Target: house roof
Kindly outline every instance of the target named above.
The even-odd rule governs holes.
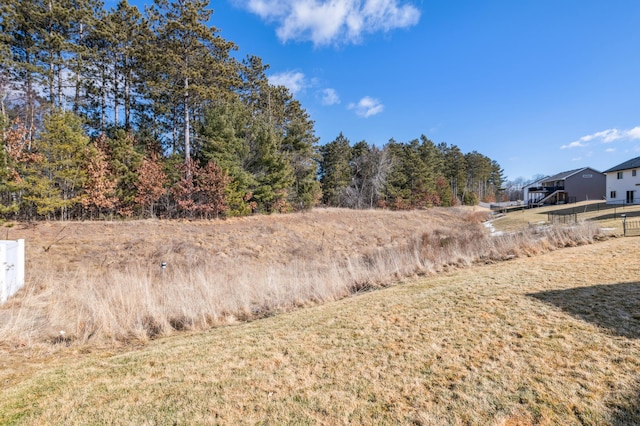
[[[543,182],[549,177],[547,176],[544,177],[539,179],[538,179],[524,186],[524,188],[532,187],[533,186],[537,186]]]
[[[555,175],[551,176],[548,177],[543,180],[544,182],[564,180],[573,175],[582,171],[586,169],[591,169],[588,167],[583,167],[581,168],[567,171],[559,173]]]
[[[640,168],[640,157],[637,157],[630,160],[624,162],[605,171],[604,173],[614,172],[623,170],[630,169]]]

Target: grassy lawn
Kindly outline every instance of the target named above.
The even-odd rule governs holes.
[[[578,221],[596,221],[601,228],[608,229],[610,233],[619,234],[623,234],[623,220],[621,215],[626,215],[628,220],[637,220],[640,215],[640,205],[629,205],[625,206],[615,205],[608,205],[601,201],[590,201],[572,204],[553,206],[546,206],[538,208],[528,209],[515,209],[510,211],[494,220],[493,224],[497,230],[509,232],[519,231],[528,227],[538,225],[549,223],[550,218],[549,214],[571,215],[575,215]]]
[[[640,250],[640,238],[615,238],[602,242],[407,281],[399,285],[250,322],[153,340],[138,347],[125,349],[72,346],[47,357],[34,349],[14,350],[9,361],[0,361],[0,378],[3,387],[0,402],[0,424],[161,424],[325,424],[526,425],[530,424],[565,425],[640,424],[640,268],[634,255]]]

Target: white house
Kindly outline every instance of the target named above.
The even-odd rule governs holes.
[[[526,204],[531,198],[530,193],[531,190],[542,186],[542,182],[549,176],[545,176],[545,177],[539,179],[524,186],[523,189],[523,199]]]
[[[606,197],[607,204],[640,204],[640,192],[636,192],[640,189],[640,157],[636,157],[611,168],[605,171],[606,177],[606,186],[607,190]]]

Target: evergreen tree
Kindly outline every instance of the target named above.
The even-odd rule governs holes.
[[[207,101],[222,97],[224,92],[234,83],[235,68],[229,65],[231,61],[229,53],[236,46],[217,35],[218,29],[207,25],[212,13],[208,6],[208,0],[155,0],[154,5],[148,12],[153,29],[156,33],[157,41],[151,57],[146,63],[151,67],[154,78],[151,96],[169,102],[171,108],[163,114],[171,116],[172,130],[177,134],[180,123],[182,126],[182,147],[186,165],[191,164],[192,118],[201,112],[202,105]]]
[[[90,70],[91,77],[85,82],[91,106],[87,113],[92,119],[94,128],[104,131],[107,126],[107,116],[113,116],[113,126],[118,127],[122,126],[129,132],[133,127],[134,113],[142,108],[141,94],[143,82],[142,73],[147,47],[153,40],[148,24],[136,7],[131,5],[125,0],[120,0],[115,9],[100,14],[100,18],[93,27],[86,40],[87,56],[93,65]],[[121,117],[122,109],[124,109],[124,123]]]
[[[318,139],[314,133],[313,122],[298,102],[289,97],[285,105],[285,114],[284,133],[281,150],[286,154],[293,171],[293,187],[289,195],[289,201],[296,210],[309,209],[317,203],[321,195],[320,185],[317,179],[317,161],[318,157],[317,146]]]
[[[146,22],[136,7],[128,4],[127,0],[121,0],[116,7],[108,16],[108,20],[115,31],[112,35],[114,56],[113,73],[114,120],[116,126],[120,126],[119,113],[119,107],[121,103],[124,109],[124,128],[129,131],[132,127],[132,111],[137,110],[138,104],[137,100],[139,87],[141,83],[138,71],[143,65],[145,40],[149,40],[152,36]]]
[[[255,155],[249,165],[249,169],[255,177],[257,184],[253,196],[257,204],[258,209],[268,212],[283,212],[291,209],[288,203],[289,191],[295,180],[293,169],[288,154],[281,150],[281,141],[274,130],[268,123],[266,117],[262,117],[254,121],[249,139],[252,150]]]
[[[464,155],[456,145],[447,146],[446,144],[442,143],[437,146],[443,157],[443,170],[444,176],[450,184],[451,191],[454,197],[454,203],[462,202],[464,196],[466,185],[466,163]]]
[[[97,0],[48,0],[44,5],[42,31],[43,35],[41,57],[45,70],[46,88],[48,89],[49,103],[58,108],[65,108],[67,104],[67,88],[74,88],[73,102],[74,111],[78,111],[81,91],[81,80],[85,72],[85,38],[94,24],[101,5]]]
[[[52,213],[59,213],[62,220],[69,219],[74,208],[80,205],[82,192],[87,179],[87,147],[89,143],[89,139],[84,132],[81,119],[72,113],[55,110],[45,118],[44,131],[40,136],[39,149],[44,158],[43,171],[45,177],[49,179],[50,185],[46,186],[41,181],[39,187],[47,203],[38,205],[41,212]]]
[[[351,175],[352,171],[349,162],[351,155],[351,149],[348,141],[341,132],[338,137],[333,141],[321,146],[319,150],[321,155],[319,166],[320,181],[322,189],[322,200],[324,204],[331,206],[340,206],[343,200],[344,194],[351,180]]]
[[[2,10],[2,39],[4,46],[2,50],[9,54],[3,61],[4,80],[8,80],[9,88],[14,90],[16,94],[20,96],[16,101],[22,105],[19,115],[26,127],[28,141],[32,142],[35,137],[37,127],[39,123],[39,108],[40,100],[36,89],[44,82],[45,69],[42,68],[41,55],[44,37],[45,15],[44,5],[39,0],[11,0],[4,4]]]
[[[491,160],[490,171],[488,182],[489,187],[492,194],[490,192],[486,201],[504,201],[499,197],[504,197],[505,195],[503,192],[503,185],[505,181],[504,171],[499,164],[495,160]]]
[[[252,160],[252,156],[248,132],[251,114],[248,108],[237,98],[232,98],[227,102],[217,102],[210,105],[206,110],[200,131],[202,145],[199,154],[200,164],[215,162],[232,180],[227,186],[228,215],[244,215],[250,213],[255,206],[252,202],[253,194],[258,184],[256,178],[248,169]]]
[[[409,178],[405,172],[404,167],[404,158],[405,152],[402,144],[397,142],[393,138],[385,145],[385,149],[389,154],[391,165],[384,187],[384,195],[380,205],[383,207],[389,207],[397,209],[407,208],[407,201],[410,197],[409,182]]]
[[[11,53],[10,43],[11,39],[9,30],[12,24],[12,11],[9,2],[0,4],[0,130],[4,131],[8,124],[6,98],[11,89],[10,85]]]
[[[105,140],[106,145],[103,148],[107,156],[109,167],[113,174],[116,185],[115,193],[118,200],[117,207],[117,212],[125,216],[130,216],[135,212],[137,191],[136,184],[138,177],[138,171],[143,159],[142,147],[139,146],[132,134],[122,129],[118,129],[114,133],[112,137]]]

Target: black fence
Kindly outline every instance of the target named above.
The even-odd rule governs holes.
[[[547,213],[547,221],[550,223],[575,223],[579,220],[581,215],[585,215],[589,212],[589,219],[594,220],[603,220],[627,217],[640,217],[640,212],[629,212],[625,210],[625,207],[633,206],[637,207],[637,204],[625,203],[609,203],[602,202],[600,203],[593,203],[580,206],[566,208]],[[592,215],[595,211],[596,215]]]

